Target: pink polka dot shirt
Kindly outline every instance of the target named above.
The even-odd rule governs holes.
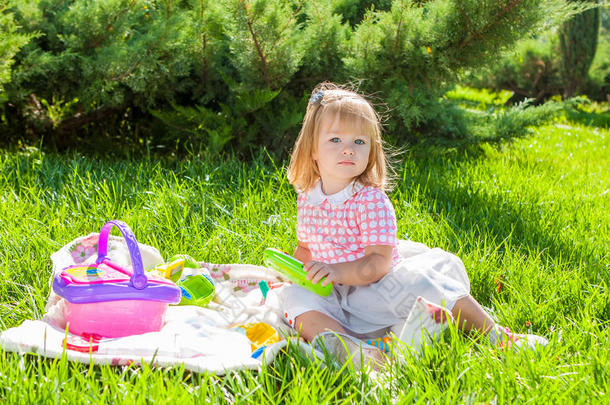
[[[373,245],[389,245],[394,247],[392,265],[398,264],[399,259],[396,220],[394,209],[390,200],[381,190],[371,187],[366,187],[357,182],[353,182],[340,192],[330,195],[326,195],[322,192],[320,181],[312,190],[298,195],[297,202],[297,237],[299,241],[307,243],[312,255],[312,260],[328,263],[339,263],[353,261],[365,256],[365,247]]]

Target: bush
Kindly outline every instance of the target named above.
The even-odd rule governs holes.
[[[486,89],[477,89],[460,86],[444,95],[462,107],[463,120],[467,123],[469,130],[468,136],[462,141],[468,143],[491,142],[498,142],[526,136],[532,132],[532,128],[555,120],[565,116],[582,121],[588,119],[582,115],[591,103],[585,98],[575,98],[565,101],[551,100],[539,105],[533,105],[533,99],[527,99],[512,105],[507,103],[513,96],[512,92],[505,90],[498,92],[491,92]],[[600,121],[596,123],[607,127],[607,121]]]
[[[591,98],[595,100],[601,100],[610,101],[610,8],[601,8],[601,22],[598,45],[596,54],[589,71],[589,75],[590,81],[585,84],[585,93]]]
[[[514,51],[504,57],[496,64],[478,76],[472,75],[467,82],[476,87],[490,88],[495,91],[508,90],[515,93],[510,102],[517,102],[526,99],[534,99],[534,104],[538,104],[554,95],[561,94],[562,90],[562,83],[559,71],[558,41],[555,31],[550,31],[535,38],[528,39],[520,42]]]
[[[13,14],[9,10],[11,5],[8,0],[0,0],[0,98],[5,97],[3,85],[11,80],[11,68],[14,62],[14,57],[19,51],[31,38],[35,36],[35,33],[29,33],[27,34],[18,32],[20,27],[15,22]]]
[[[536,105],[555,95],[572,94],[574,89],[567,91],[561,74],[562,68],[562,54],[560,50],[558,30],[552,29],[540,35],[520,41],[513,50],[487,69],[481,72],[472,72],[468,74],[466,82],[471,86],[489,88],[497,91],[504,89],[514,92],[514,96],[511,102],[518,102],[527,98],[534,99]],[[591,99],[601,101],[610,100],[610,9],[600,9],[602,23],[600,29],[597,51],[587,74],[579,73],[579,93],[587,96]]]
[[[564,92],[567,97],[571,97],[580,92],[584,89],[590,67],[595,55],[597,48],[600,23],[600,8],[594,8],[585,11],[574,16],[562,24],[559,31],[561,62],[561,67],[560,71],[562,76]],[[576,2],[582,2],[582,0],[570,0]]]
[[[6,104],[9,100],[9,96],[5,93],[4,84],[11,82],[12,66],[15,62],[14,57],[25,44],[37,35],[34,33],[21,33],[12,13],[10,11],[11,3],[7,0],[0,0],[0,130],[8,126],[8,120],[6,110]]]
[[[88,139],[149,138],[154,142],[197,143],[212,151],[232,150],[243,153],[253,146],[266,145],[280,153],[289,148],[297,132],[310,88],[322,80],[353,83],[362,90],[388,103],[388,128],[399,142],[409,135],[459,137],[466,133],[454,106],[440,96],[455,84],[464,70],[480,69],[523,36],[570,15],[572,8],[562,0],[484,1],[479,0],[385,1],[327,0],[172,0],[27,0],[13,6],[13,15],[21,35],[40,33],[15,56],[11,82],[5,85],[12,107],[7,116],[7,127],[20,134],[32,134],[60,146],[71,146]]]

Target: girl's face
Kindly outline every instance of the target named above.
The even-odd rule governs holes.
[[[325,194],[333,194],[343,189],[353,180],[364,172],[368,164],[371,148],[371,141],[368,135],[364,134],[357,120],[341,120],[339,114],[328,117],[324,117],[321,122],[315,151],[313,157],[318,166],[322,183],[322,189]]]

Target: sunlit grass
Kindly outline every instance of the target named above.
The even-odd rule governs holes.
[[[281,354],[273,364],[259,372],[234,372],[222,377],[191,373],[180,368],[98,367],[0,352],[0,397],[9,402],[126,402],[215,403],[221,401],[267,403],[337,402],[343,400],[357,402],[527,402],[601,401],[608,396],[610,352],[608,325],[610,317],[610,214],[610,130],[569,123],[537,128],[534,135],[506,145],[460,149],[429,146],[410,149],[402,157],[397,188],[391,194],[398,215],[399,235],[452,251],[464,259],[472,284],[472,293],[504,325],[521,332],[530,331],[550,337],[553,344],[539,354],[502,352],[452,330],[420,357],[408,359],[408,364],[393,363],[380,375],[321,369],[294,350]],[[0,151],[0,330],[16,326],[26,319],[40,318],[49,289],[50,254],[75,237],[98,230],[105,221],[115,218],[127,221],[140,241],[158,247],[163,256],[184,252],[207,262],[260,264],[262,250],[270,245],[290,252],[295,244],[296,198],[286,179],[283,165],[262,155],[247,163],[231,160],[149,160],[109,161],[84,157],[46,154],[34,149],[19,154]]]

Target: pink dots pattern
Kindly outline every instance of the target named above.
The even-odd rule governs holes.
[[[394,209],[390,200],[382,191],[372,187],[364,187],[342,203],[331,204],[326,198],[318,205],[309,202],[308,193],[301,193],[297,199],[297,237],[299,241],[307,243],[313,260],[329,263],[339,263],[357,260],[365,255],[365,247],[373,245],[389,245],[394,247],[392,265],[398,264],[399,259],[396,220]]]

